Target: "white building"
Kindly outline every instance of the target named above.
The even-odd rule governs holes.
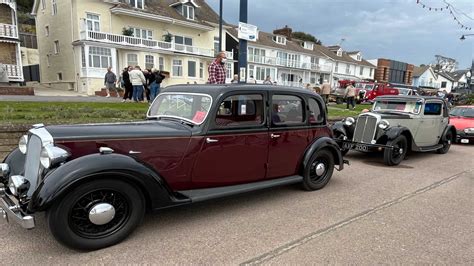
[[[414,66],[412,85],[418,87],[431,88],[438,89],[440,88],[440,84],[438,80],[438,76],[433,70],[431,66],[427,65],[425,66],[418,67]]]
[[[0,0],[0,82],[24,82],[21,58],[20,41],[19,36],[17,14],[17,5],[15,0]]]

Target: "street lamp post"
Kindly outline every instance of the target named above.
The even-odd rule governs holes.
[[[468,36],[474,36],[474,34],[465,34],[461,36],[460,39],[462,41],[466,39],[465,37]]]

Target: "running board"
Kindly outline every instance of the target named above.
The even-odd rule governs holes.
[[[274,187],[292,184],[299,183],[303,181],[303,176],[290,176],[286,177],[277,179],[262,181],[245,184],[222,187],[189,190],[181,191],[176,191],[192,200],[190,202],[198,202],[218,198],[259,190]]]
[[[418,147],[420,152],[424,152],[435,151],[443,147],[443,145],[441,144],[436,144],[438,145],[423,147]]]

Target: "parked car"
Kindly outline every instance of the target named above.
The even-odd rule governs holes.
[[[385,164],[390,166],[399,164],[405,157],[408,151],[428,152],[433,151],[443,154],[448,152],[451,144],[455,140],[456,132],[455,126],[449,125],[449,118],[448,109],[445,101],[436,97],[408,96],[381,96],[376,98],[371,111],[359,115],[357,119],[350,117],[335,123],[332,127],[335,137],[340,145],[341,151],[345,154],[351,149],[364,152],[377,151],[383,151]]]
[[[369,101],[368,100],[365,94],[367,94],[374,89],[375,85],[375,83],[373,82],[359,82],[354,86],[356,87],[357,101],[358,104]]]
[[[122,123],[51,126],[35,125],[19,140],[19,147],[11,152],[0,166],[0,211],[7,220],[16,222],[28,230],[35,227],[34,215],[45,212],[50,231],[57,240],[72,248],[93,250],[116,244],[129,235],[140,222],[146,210],[157,210],[286,184],[301,183],[305,190],[321,190],[329,181],[335,168],[341,171],[345,162],[328,126],[325,105],[320,96],[307,90],[265,85],[183,85],[167,87],[155,100],[147,113],[147,121]]]
[[[464,106],[458,106],[450,110],[450,124],[454,126],[457,130],[456,137],[456,142],[465,143],[474,143],[474,105]]]
[[[417,96],[419,95],[418,90],[418,88],[414,86],[403,84],[391,84],[391,86],[399,90],[399,95],[412,96]]]
[[[372,103],[375,99],[377,97],[385,95],[399,95],[399,90],[396,88],[387,83],[376,83],[373,89],[365,94],[363,101]]]

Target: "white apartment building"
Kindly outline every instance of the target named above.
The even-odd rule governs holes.
[[[0,82],[24,82],[21,58],[20,41],[19,36],[17,14],[17,4],[15,0],[0,0]]]

